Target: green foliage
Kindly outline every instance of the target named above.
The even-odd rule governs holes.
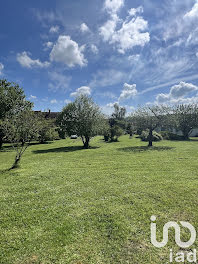
[[[113,126],[112,126],[110,130],[111,136],[111,141],[118,141],[118,138],[124,134],[124,132],[122,128],[118,125],[117,124]]]
[[[110,135],[110,128],[108,119],[104,118],[101,123],[101,135],[105,136],[104,137],[104,139],[107,143],[109,141]]]
[[[160,134],[162,135],[163,139],[170,140],[184,140],[184,137],[180,135],[178,135],[168,131],[161,131]]]
[[[184,104],[186,105],[181,104],[183,105],[178,105],[173,108],[173,112],[174,114],[175,120],[174,124],[176,129],[182,131],[185,140],[189,138],[189,134],[193,128],[194,128],[198,127],[198,105],[194,104]]]
[[[131,138],[134,132],[134,130],[132,122],[130,119],[128,119],[126,125],[126,130],[127,134],[129,134],[130,136]]]
[[[38,126],[38,139],[40,143],[44,143],[48,141],[52,141],[60,138],[59,137],[58,131],[57,131],[53,120],[42,118],[44,117],[40,117],[39,119]]]
[[[13,83],[11,83],[6,80],[0,80],[0,119],[4,119],[5,118],[7,114],[12,115],[14,115],[18,113],[19,112],[29,109],[29,110],[32,108],[33,104],[25,99],[25,95],[23,89],[18,86],[20,85]]]
[[[89,144],[90,138],[99,134],[100,134],[102,121],[104,118],[100,110],[98,105],[95,104],[91,98],[85,95],[79,95],[74,102],[67,105],[62,111],[58,119],[58,123],[61,129],[66,132],[69,136],[76,134],[81,137],[82,140],[85,148],[89,148]]]
[[[112,118],[116,120],[124,120],[126,113],[126,108],[124,107],[119,106],[119,104],[115,103],[114,106],[114,111],[112,115]]]
[[[162,141],[161,140],[163,139],[162,135],[161,135],[155,131],[153,131],[152,136],[152,142]],[[148,131],[143,131],[141,135],[140,136],[141,140],[144,141],[149,142],[150,138],[149,137],[149,131],[147,130]]]
[[[20,85],[13,83],[11,83],[6,80],[0,80],[0,131],[0,149],[1,147],[3,142],[3,138],[6,136],[5,133],[4,129],[2,127],[2,121],[3,121],[7,118],[11,118],[11,117],[16,115],[21,112],[31,110],[33,106],[33,104],[25,99],[25,95],[23,89],[18,86]]]
[[[6,117],[2,123],[2,128],[4,132],[7,141],[11,142],[13,147],[16,151],[15,161],[12,168],[13,168],[17,167],[19,163],[21,158],[28,146],[30,142],[36,139],[38,134],[38,121],[33,111],[28,110],[24,110],[22,111],[17,113],[17,114]]]
[[[118,138],[125,133],[124,132],[124,131],[126,127],[126,123],[125,119],[126,109],[124,107],[120,107],[118,104],[114,104],[114,111],[109,119],[109,129],[110,139],[113,143],[113,141],[118,141]]]
[[[139,133],[144,130],[148,130],[149,131],[148,138],[149,146],[152,146],[152,142],[153,142],[155,138],[153,135],[153,131],[158,128],[169,124],[169,116],[170,110],[168,107],[162,106],[146,106],[148,107],[139,108],[133,113],[132,117],[133,123],[136,129]]]
[[[62,130],[59,126],[57,129],[58,134],[60,139],[66,139],[66,134],[64,130]]]

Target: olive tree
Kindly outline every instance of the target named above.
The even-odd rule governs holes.
[[[15,115],[18,113],[28,109],[31,109],[33,105],[32,103],[26,100],[24,92],[22,88],[20,88],[18,84],[13,83],[9,82],[6,80],[0,80],[0,148],[2,147],[3,141],[4,136],[5,138],[4,130],[2,127],[2,123],[7,117],[8,116],[10,117]]]
[[[15,168],[18,166],[22,156],[32,140],[37,139],[38,135],[38,120],[33,111],[29,110],[24,110],[14,115],[8,116],[6,118],[3,122],[2,124],[3,130],[6,136],[6,139],[10,142],[11,142],[13,148],[16,152],[15,159],[14,163],[11,169]]]
[[[126,113],[126,109],[127,108],[119,106],[116,102],[116,104],[114,104],[114,111],[109,119],[110,133],[110,137],[111,141],[118,141],[118,138],[124,133],[125,125],[126,127],[125,117]]]
[[[181,130],[183,134],[183,136],[185,140],[189,139],[189,135],[192,129],[198,127],[198,106],[195,104],[180,104],[182,105],[178,105],[173,108],[173,112],[175,119],[174,125],[177,130]]]
[[[90,138],[100,133],[101,127],[101,120],[103,120],[103,116],[98,105],[93,102],[92,98],[89,97],[85,95],[81,95],[76,98],[74,102],[70,103],[66,106],[63,109],[59,117],[58,118],[58,123],[62,130],[64,130],[69,136],[73,134],[76,134],[81,137],[85,149],[89,148]]]
[[[133,123],[137,130],[149,130],[149,142],[148,146],[151,147],[153,144],[153,131],[156,129],[161,127],[167,123],[168,123],[169,117],[169,108],[161,105],[162,106],[151,106],[139,107],[132,115],[132,117]]]

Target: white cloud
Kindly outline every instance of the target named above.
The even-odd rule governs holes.
[[[139,60],[140,59],[140,55],[138,54],[134,55],[130,55],[128,58],[129,61],[131,62],[135,62]]]
[[[59,102],[55,99],[53,99],[49,102],[52,104],[57,104]]]
[[[33,100],[37,99],[37,97],[32,95],[30,95],[30,99],[34,99]]]
[[[114,105],[117,104],[121,107],[124,107],[126,110],[127,111],[126,116],[129,116],[131,111],[133,111],[136,109],[132,106],[128,105],[120,105],[118,101],[116,101],[112,103],[109,103],[101,107],[103,113],[109,115],[111,115],[113,113],[114,109]]]
[[[115,32],[117,24],[119,20],[118,16],[117,15],[113,15],[111,19],[107,21],[104,25],[99,28],[99,33],[102,37],[105,42],[110,41]]]
[[[114,103],[108,103],[106,106],[110,108],[114,108],[114,105],[116,104],[120,104],[118,102],[114,102]]]
[[[64,92],[66,92],[68,90],[71,79],[71,77],[69,76],[67,76],[61,73],[59,73],[55,71],[53,72],[49,72],[48,74],[51,81],[48,86],[49,86],[49,90],[55,92],[59,91]]]
[[[66,100],[65,98],[64,103],[67,104],[71,103],[71,100],[67,99]]]
[[[90,49],[91,47],[91,51],[95,54],[98,54],[98,49],[96,45],[92,44],[91,43]]]
[[[117,15],[118,14],[112,14],[110,19],[102,26],[99,29],[99,33],[102,37],[104,42],[109,42],[109,44],[113,44],[116,49],[121,53],[125,53],[127,50],[131,49],[136,46],[143,46],[150,41],[150,37],[149,32],[144,32],[147,30],[148,26],[148,22],[141,17],[140,16],[134,17],[130,19],[127,17],[124,22],[123,21],[119,29],[117,28],[121,21]],[[140,7],[135,10],[130,10],[129,12],[134,14],[137,12],[143,12],[143,9],[144,8]]]
[[[91,91],[90,87],[86,86],[83,86],[77,89],[76,90],[76,91],[70,94],[71,97],[75,97],[79,95],[91,95]]]
[[[128,75],[124,72],[112,69],[108,70],[98,71],[95,75],[94,73],[93,79],[90,83],[89,86],[92,87],[105,87],[115,85],[121,83],[123,83],[128,77]]]
[[[59,31],[59,26],[52,26],[49,31],[51,33],[58,33]]]
[[[111,44],[116,44],[119,52],[122,53],[126,53],[124,52],[130,49],[131,49],[136,46],[143,46],[150,41],[150,36],[148,32],[142,32],[147,29],[148,25],[147,21],[145,21],[142,17],[138,17],[134,19],[132,19],[128,22],[125,21],[122,25],[122,27],[112,35],[112,37],[110,41]]]
[[[140,6],[137,8],[131,8],[128,12],[130,16],[134,16],[139,13],[141,13],[139,14],[143,13],[143,8],[144,7]]]
[[[196,54],[197,58],[198,56],[198,51]]]
[[[2,72],[4,68],[4,66],[1,62],[0,65],[0,75],[2,75]]]
[[[53,46],[53,42],[47,41],[49,42],[47,42],[43,44],[44,48],[44,50],[48,50],[49,49]]]
[[[90,30],[88,26],[84,23],[83,22],[80,26],[80,29],[82,33],[89,32]]]
[[[46,22],[46,20],[48,24],[51,23],[52,23],[57,20],[57,14],[56,14],[52,11],[48,12],[50,11],[46,11],[42,12],[40,10],[36,9],[33,8],[32,10],[34,14],[38,20],[39,21],[43,23],[43,25],[47,25],[43,22]]]
[[[52,50],[50,54],[50,59],[51,61],[60,62],[67,65],[69,67],[74,67],[75,65],[79,65],[82,67],[86,65],[87,65],[87,61],[84,57],[84,54],[82,53],[84,49],[84,46],[79,47],[78,43],[77,43],[70,38],[70,36],[68,36],[62,35],[61,37],[60,35]]]
[[[196,91],[198,91],[198,86],[196,86],[190,83],[181,82],[177,85],[175,85],[171,87],[170,92],[166,94],[162,93],[157,95],[156,98],[157,103],[172,103],[183,102],[190,99],[191,98],[184,98],[189,95],[189,93]],[[193,98],[192,96],[191,100]]]
[[[170,94],[171,97],[176,98],[182,97],[186,95],[190,92],[198,90],[198,87],[190,83],[181,82],[177,85],[175,85],[171,87]]]
[[[198,0],[183,0],[181,1],[170,1],[170,3],[166,8],[166,18],[157,23],[155,27],[156,29],[161,31],[163,35],[163,39],[166,41],[170,39],[172,39],[170,40],[182,38],[184,42],[188,41],[188,36],[190,36],[192,42],[194,37],[198,36],[197,35],[195,31],[197,31],[198,7]],[[193,7],[192,5],[193,2]]]
[[[198,28],[196,28],[196,29],[191,31],[186,41],[186,45],[197,45],[198,43]]]
[[[132,98],[137,95],[137,93],[136,84],[132,84],[132,85],[125,83],[124,82],[123,89],[120,95],[119,100],[123,100]]]
[[[196,2],[190,11],[185,14],[184,18],[192,19],[197,18],[198,18],[198,0],[194,1]]]
[[[29,68],[37,67],[40,68],[45,68],[49,66],[50,64],[49,62],[45,61],[46,62],[42,62],[38,59],[34,59],[36,60],[31,59],[29,55],[31,54],[25,51],[21,53],[18,53],[17,56],[17,60],[20,64],[22,67]]]
[[[174,79],[168,82],[163,83],[158,85],[156,85],[152,87],[147,88],[143,90],[140,92],[138,93],[142,95],[143,94],[148,93],[146,92],[151,92],[160,88],[166,87],[170,85],[172,85],[178,82],[180,82],[181,79],[183,79],[183,81],[188,81],[197,80],[198,78],[198,74],[193,74],[195,75],[191,75]]]
[[[120,8],[124,6],[124,0],[105,0],[104,7],[104,9],[108,11],[110,13],[114,13],[118,12]]]

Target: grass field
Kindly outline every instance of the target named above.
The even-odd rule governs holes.
[[[42,145],[36,144],[29,147],[23,157],[20,168],[10,171],[6,170],[13,164],[15,153],[6,145],[0,154],[0,263],[7,264],[41,263],[82,264],[103,264],[130,263],[159,264],[168,262],[169,249],[179,250],[174,241],[174,232],[171,232],[168,245],[162,249],[155,248],[150,242],[150,215],[157,215],[159,241],[162,236],[162,229],[164,224],[169,221],[188,221],[198,229],[198,141],[194,140],[184,142],[170,141],[165,141],[154,143],[155,148],[147,149],[146,144],[135,138],[131,139],[124,135],[118,143],[105,143],[99,136],[91,141],[92,148],[88,150],[81,149],[82,144],[80,140],[62,140]],[[188,239],[188,232],[184,229],[182,233],[182,238]],[[198,248],[198,239],[192,248]]]

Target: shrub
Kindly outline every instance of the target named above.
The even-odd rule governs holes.
[[[38,133],[38,137],[37,137],[39,142],[41,143],[45,143],[47,141],[51,141],[55,140],[60,139],[58,131],[57,131],[58,129],[56,128],[54,123],[53,120],[47,120],[42,117],[39,117]]]
[[[58,128],[57,131],[60,139],[66,139],[66,135],[65,131],[60,128]]]
[[[117,142],[119,137],[123,135],[124,133],[123,129],[117,125],[116,125],[110,128],[112,129],[110,129],[111,135],[111,141],[113,142]]]
[[[149,140],[149,132],[147,131],[143,131],[140,137],[142,141],[146,141],[147,143]],[[154,131],[153,132],[153,140],[151,141],[156,142],[162,140],[163,138],[160,134]]]
[[[110,127],[108,123],[105,123],[104,127],[103,128],[103,134],[105,142],[108,142],[110,138]]]
[[[60,139],[59,136],[58,132],[55,129],[55,128],[44,127],[39,133],[39,135],[38,139],[40,143],[44,143],[44,142],[56,140]]]
[[[184,140],[184,137],[180,135],[178,135],[168,131],[162,131],[161,134],[163,138],[163,139],[170,140]]]

